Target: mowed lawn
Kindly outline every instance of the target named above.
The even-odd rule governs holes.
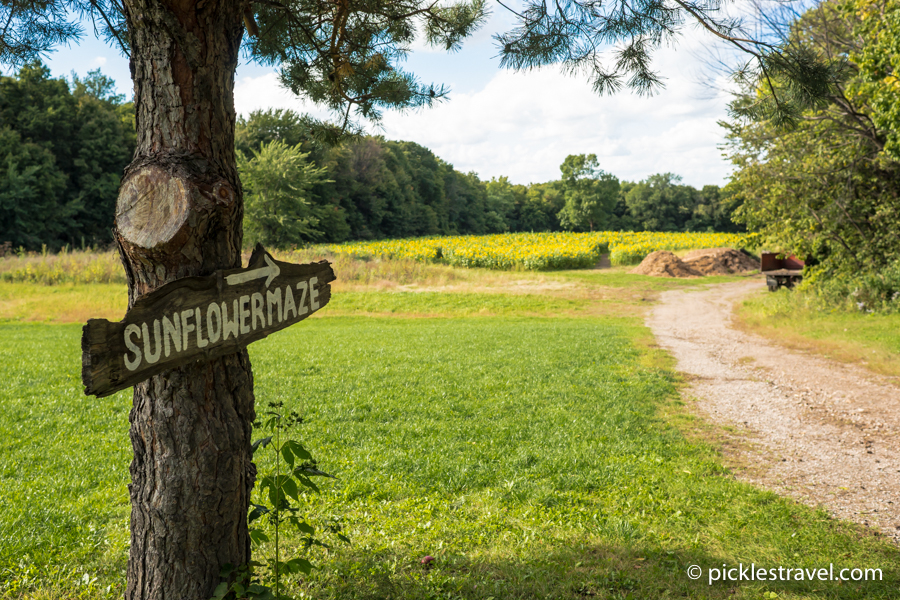
[[[677,401],[677,380],[665,356],[648,344],[648,332],[637,317],[596,316],[576,302],[559,311],[529,296],[486,297],[460,294],[444,312],[471,316],[409,318],[336,316],[309,320],[251,346],[259,413],[271,402],[283,402],[307,418],[297,435],[337,480],[322,480],[323,493],[309,498],[304,510],[316,524],[338,519],[353,541],[308,555],[319,568],[290,587],[295,596],[322,598],[603,598],[620,599],[701,598],[896,598],[900,595],[900,551],[860,528],[734,480],[712,445],[696,434],[705,428]],[[80,325],[0,323],[0,597],[77,598],[122,597],[128,542],[129,390],[101,400],[83,396],[80,380]],[[881,568],[883,581],[708,582],[707,568],[743,563],[772,568]],[[424,295],[391,295],[390,312],[422,315]],[[357,296],[361,312],[371,313],[379,301]],[[686,575],[691,564],[704,569],[696,582]],[[482,317],[479,305],[495,302]]]

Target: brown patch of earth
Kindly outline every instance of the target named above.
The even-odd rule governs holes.
[[[686,253],[683,259],[671,252],[665,251],[657,251],[650,254],[636,267],[629,273],[663,277],[696,277],[714,275],[727,275],[757,270],[760,262],[740,251],[730,248],[713,248],[709,249],[692,250]]]
[[[592,268],[596,270],[599,269],[607,269],[612,267],[611,262],[608,254],[602,254],[597,264]]]
[[[703,256],[714,255],[730,250],[734,250],[733,248],[727,247],[719,247],[715,248],[695,249],[684,252],[682,255],[683,260],[689,260]]]
[[[765,286],[758,276],[749,281],[719,285],[699,291],[665,291],[646,320],[660,344],[676,358],[678,370],[690,376],[683,394],[695,399],[694,405],[712,421],[735,428],[735,442],[722,448],[739,478],[815,507],[822,507],[835,516],[873,528],[900,544],[900,389],[897,378],[880,376],[854,366],[776,346],[762,338],[731,327],[733,305],[751,293],[764,293]]]
[[[759,261],[740,251],[730,248],[716,248],[712,249],[690,251],[684,258],[685,264],[704,275],[726,275],[758,270],[760,266]]]

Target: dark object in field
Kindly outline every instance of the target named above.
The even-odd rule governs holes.
[[[258,244],[246,268],[217,271],[211,275],[178,279],[137,299],[122,321],[115,323],[102,319],[90,319],[84,327],[82,342],[82,377],[86,394],[102,397],[133,385],[163,371],[198,360],[208,360],[235,352],[251,343],[302,320],[327,304],[330,299],[330,283],[336,279],[328,261],[300,265],[277,261]]]
[[[779,254],[770,252],[763,252],[761,255],[761,262],[760,271],[766,275],[766,280],[769,291],[775,291],[780,287],[784,287],[791,288],[802,280],[802,271],[805,266],[805,262],[793,255],[783,258],[779,258]]]

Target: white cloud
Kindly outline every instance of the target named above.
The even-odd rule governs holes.
[[[683,176],[686,182],[696,185],[722,182],[729,170],[716,146],[723,141],[722,131],[715,123],[723,117],[727,99],[723,94],[711,99],[700,99],[700,90],[684,79],[673,77],[664,92],[652,98],[641,98],[629,93],[602,98],[595,96],[584,80],[567,77],[547,69],[523,74],[500,72],[479,92],[459,95],[431,110],[402,115],[392,113],[385,116],[384,133],[387,138],[413,140],[427,147],[462,171],[475,170],[482,178],[503,175],[520,184],[558,178],[558,166],[568,154],[596,153],[603,168],[623,179],[638,180],[657,172],[671,171]]]
[[[290,109],[302,113],[308,113],[320,118],[328,117],[327,112],[313,104],[300,99],[289,90],[281,85],[277,73],[272,72],[256,77],[244,77],[236,80],[234,94],[236,111],[239,115],[248,116],[253,110],[280,109]]]
[[[99,68],[105,66],[108,62],[106,57],[102,56],[97,56],[92,61],[93,65]]]
[[[690,185],[723,184],[731,168],[716,146],[724,141],[724,132],[716,123],[724,117],[728,96],[724,93],[712,94],[690,76],[699,64],[689,51],[701,43],[695,35],[681,50],[662,49],[654,64],[666,79],[666,89],[651,99],[624,92],[608,97],[596,97],[585,79],[568,77],[551,68],[524,73],[498,71],[481,90],[458,94],[432,108],[403,113],[387,112],[379,132],[389,139],[408,140],[424,145],[460,171],[475,171],[484,179],[505,174],[515,183],[541,182],[559,178],[559,166],[568,154],[597,153],[602,168],[624,180],[639,180],[657,172],[671,172],[681,175]],[[256,77],[244,77],[237,82],[235,92],[236,111],[245,115],[255,109],[288,108],[326,118],[328,112],[302,101],[280,86],[275,72]]]

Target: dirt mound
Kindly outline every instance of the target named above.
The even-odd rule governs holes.
[[[691,250],[685,253],[682,259],[685,260],[689,260],[703,256],[711,255],[715,255],[728,250],[733,250],[729,247],[718,247],[716,248],[708,248]]]
[[[699,277],[703,274],[687,264],[671,252],[665,251],[655,251],[648,255],[637,267],[630,271],[629,273],[663,277]]]
[[[685,257],[685,262],[688,266],[704,275],[725,275],[750,271],[759,269],[758,261],[740,251],[729,248],[717,248],[713,249],[691,251]]]

